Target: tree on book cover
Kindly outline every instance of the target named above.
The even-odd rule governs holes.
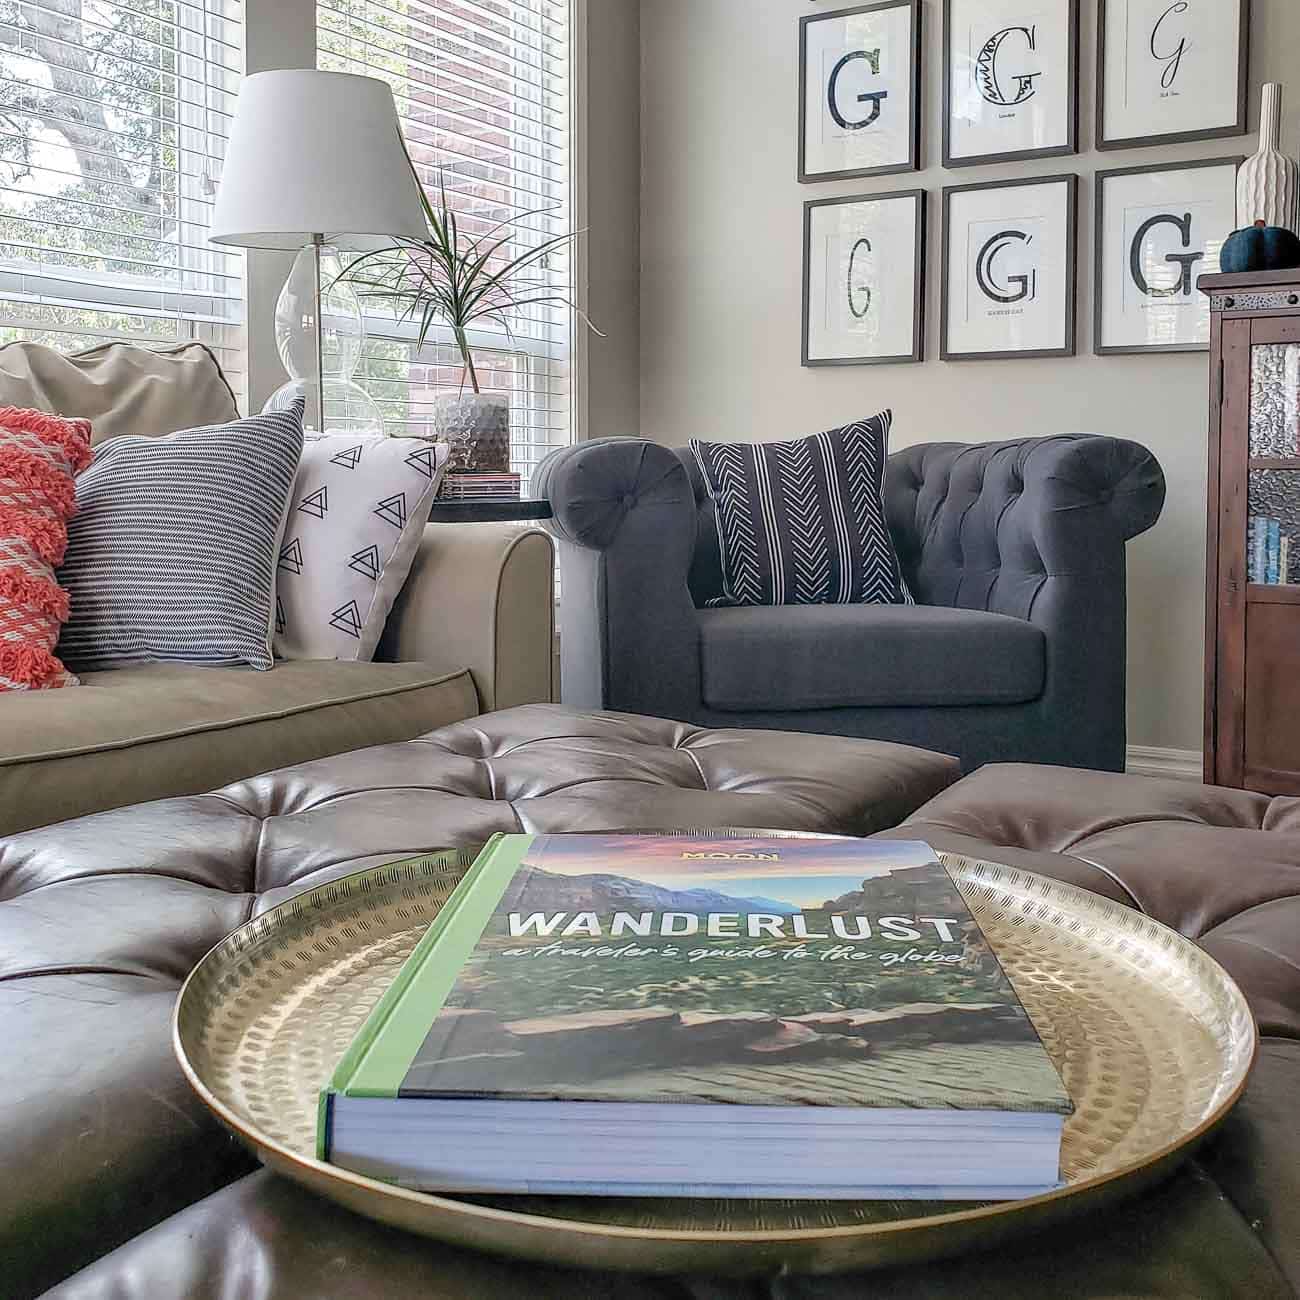
[[[950,876],[925,844],[905,842],[573,835],[534,838],[401,1081],[399,1095],[534,1096],[597,1100],[715,1100],[781,1104],[996,1106],[1067,1113],[1069,1101],[1025,1011]]]

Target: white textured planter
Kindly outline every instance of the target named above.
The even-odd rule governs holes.
[[[507,399],[501,394],[446,393],[435,396],[432,405],[432,422],[436,437],[450,444],[449,471],[473,470],[503,472],[509,470],[509,408]]]
[[[1258,152],[1240,166],[1237,181],[1237,228],[1250,227],[1258,221],[1295,231],[1297,224],[1297,202],[1300,195],[1300,168],[1295,161],[1280,151],[1282,87],[1279,83],[1266,83],[1263,87],[1260,127],[1260,146]]]

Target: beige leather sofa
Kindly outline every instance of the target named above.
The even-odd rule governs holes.
[[[83,687],[49,692],[0,693],[0,835],[143,800],[199,792],[264,771],[361,747],[398,741],[494,709],[551,700],[553,652],[553,552],[549,537],[539,530],[488,524],[428,525],[409,578],[394,608],[374,664],[325,660],[282,662],[269,672],[159,664],[83,675]],[[0,405],[29,406],[93,419],[97,441],[124,432],[157,434],[235,418],[235,401],[214,358],[198,343],[156,352],[116,342],[70,358],[26,342],[0,348]]]

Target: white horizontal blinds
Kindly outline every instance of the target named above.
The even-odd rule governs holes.
[[[27,337],[68,352],[124,337],[152,347],[199,339],[215,349],[238,395],[244,391],[242,257],[207,243],[208,224],[242,68],[242,0],[0,0],[0,343]]]
[[[423,185],[435,197],[441,177],[464,230],[481,234],[508,217],[516,220],[513,254],[571,228],[569,189],[569,0],[318,0],[318,64],[323,68],[380,77],[392,87],[408,148]],[[527,476],[549,450],[567,443],[571,436],[570,315],[564,306],[539,305],[511,318],[509,334],[490,323],[470,336],[482,391],[506,392],[511,402],[512,467]],[[462,369],[448,329],[439,325],[422,351],[415,348],[415,326],[386,315],[375,302],[364,302],[369,338],[356,378],[379,403],[390,431],[428,432],[434,393],[461,387]],[[571,296],[571,256],[564,251],[530,274],[566,297]]]

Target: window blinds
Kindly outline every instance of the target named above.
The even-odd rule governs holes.
[[[154,347],[200,339],[216,351],[237,393],[244,389],[241,256],[207,244],[207,228],[242,67],[242,0],[0,0],[0,342],[29,337],[68,352],[124,336]]]
[[[435,195],[441,178],[464,228],[480,234],[504,219],[515,219],[516,252],[571,229],[569,182],[569,0],[317,0],[318,65],[325,69],[380,77],[392,87],[408,148],[422,184]],[[489,328],[470,334],[482,390],[505,393],[511,404],[512,467],[527,477],[549,450],[570,441],[570,315],[564,306],[542,305],[512,319],[510,333]],[[377,400],[390,431],[428,432],[433,394],[459,388],[464,379],[449,330],[440,327],[421,350],[416,348],[414,327],[363,301],[369,338],[355,379]],[[567,253],[551,256],[536,277],[568,297],[571,291],[571,256]]]

